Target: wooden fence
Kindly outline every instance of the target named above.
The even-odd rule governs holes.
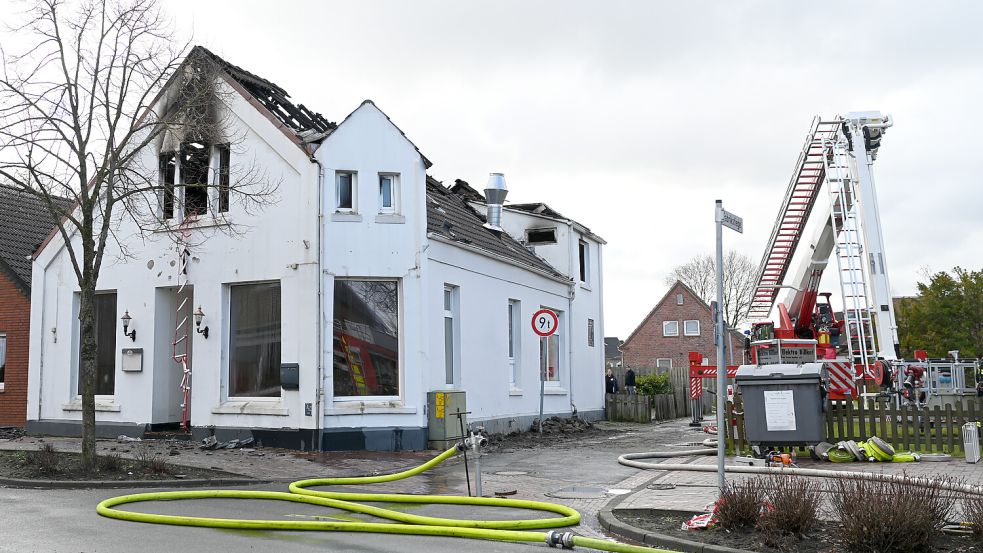
[[[648,423],[654,420],[667,420],[677,418],[677,413],[674,399],[671,394],[662,394],[654,396],[635,394],[617,393],[619,394],[606,394],[605,401],[606,420],[613,421]]]
[[[675,366],[671,368],[663,368],[645,367],[635,368],[636,378],[653,374],[668,374],[676,413],[678,417],[691,416],[689,367]],[[624,375],[627,369],[623,367],[613,368],[613,374],[617,378],[620,391],[624,391]],[[703,413],[708,414],[712,411],[714,394],[704,394],[703,405]],[[715,382],[704,380],[705,389],[711,391],[715,390]]]
[[[865,440],[872,436],[877,436],[891,444],[897,451],[911,451],[925,453],[965,453],[962,438],[962,426],[968,422],[979,422],[983,413],[974,403],[968,402],[966,406],[961,405],[918,409],[910,406],[897,407],[881,401],[831,401],[827,403],[824,418],[827,442],[834,443],[845,440]],[[728,406],[728,423],[725,429],[727,445],[738,452],[745,452],[750,446],[745,435],[743,409],[738,398],[737,403]]]

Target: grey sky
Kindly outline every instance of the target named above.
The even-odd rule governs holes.
[[[875,167],[893,293],[913,294],[920,267],[943,271],[955,265],[983,267],[983,192],[980,185],[983,114],[983,3],[826,2],[809,6],[796,2],[318,2],[170,1],[164,4],[181,29],[223,57],[285,87],[294,99],[338,121],[368,97],[377,102],[434,163],[430,174],[448,183],[460,177],[482,188],[489,171],[505,172],[512,201],[544,201],[605,237],[605,334],[626,337],[664,292],[663,277],[672,267],[713,248],[712,206],[716,197],[745,219],[745,235],[727,234],[727,246],[759,259],[812,116],[876,109],[894,116]]]

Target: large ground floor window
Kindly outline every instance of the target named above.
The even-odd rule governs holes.
[[[398,321],[399,289],[398,282],[393,280],[368,280],[336,279],[334,288],[333,353],[333,389],[335,397],[368,396],[399,396],[399,356]]]
[[[97,293],[94,297],[94,331],[96,342],[95,395],[113,395],[115,386],[116,334],[117,330],[117,293]],[[78,394],[82,395],[82,380],[80,369],[78,383]],[[79,367],[81,368],[81,353]],[[81,351],[81,339],[79,342]]]
[[[280,377],[281,353],[281,292],[279,282],[236,285],[230,286],[230,322],[229,397],[277,397],[281,396]]]

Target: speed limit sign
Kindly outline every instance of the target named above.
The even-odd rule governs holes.
[[[550,336],[556,332],[558,325],[558,317],[556,313],[549,309],[540,309],[532,316],[532,326],[534,331],[538,336],[545,337]]]

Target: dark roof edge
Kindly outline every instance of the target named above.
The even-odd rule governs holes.
[[[556,275],[536,267],[487,250],[474,245],[455,240],[430,232],[427,233],[428,238],[469,251],[509,264],[516,267],[534,272],[551,280],[567,285],[573,284],[573,280],[569,278]]]
[[[387,120],[403,137],[416,151],[424,162],[425,170],[430,168],[433,164],[422,152],[419,148],[406,134],[400,127],[393,122],[389,115],[370,99],[365,99],[360,103],[358,107],[347,115],[342,121],[337,124],[336,129],[340,128],[361,108],[366,105],[371,105],[384,116]],[[329,138],[333,133],[324,138]]]

